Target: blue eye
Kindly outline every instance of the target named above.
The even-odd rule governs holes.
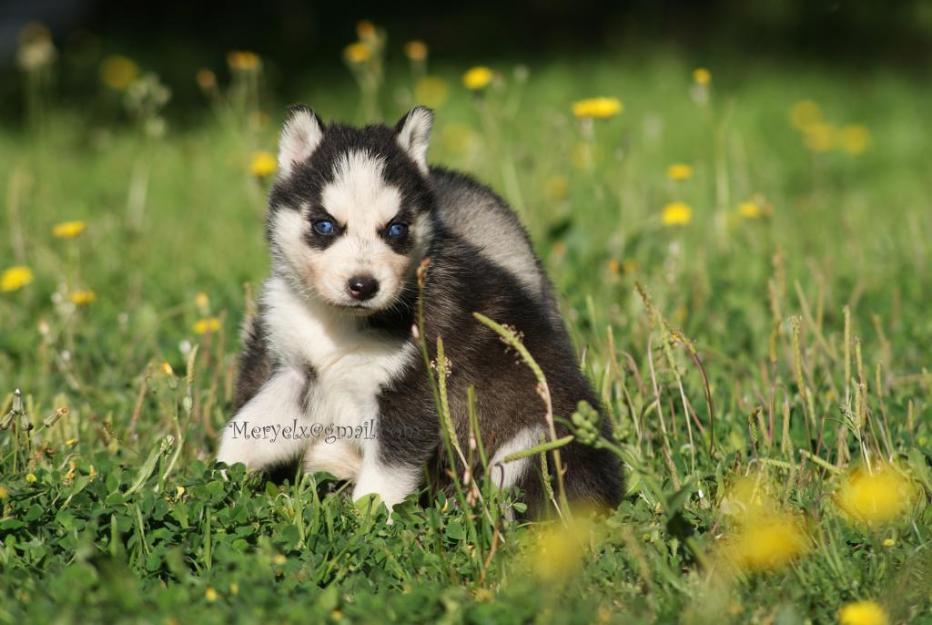
[[[312,226],[314,231],[318,234],[324,236],[329,236],[334,234],[335,228],[334,223],[329,220],[316,220]]]
[[[406,235],[408,231],[408,225],[401,223],[392,223],[388,228],[387,232],[387,236],[391,238],[400,238]]]

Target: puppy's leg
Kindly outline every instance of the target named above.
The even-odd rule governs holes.
[[[378,439],[364,442],[362,462],[353,495],[354,501],[370,494],[376,494],[389,509],[400,502],[408,495],[416,491],[420,483],[421,471],[421,465],[402,462],[396,463],[386,462],[381,456]]]
[[[299,427],[307,421],[301,407],[306,382],[304,373],[294,368],[285,368],[276,372],[261,388],[237,413],[226,426],[216,460],[228,464],[243,463],[250,469],[260,469],[298,457],[309,441],[292,430],[285,431],[296,423]]]
[[[356,480],[362,466],[362,457],[357,447],[348,441],[342,440],[337,440],[332,442],[318,441],[309,446],[304,456],[303,463],[304,471],[310,473],[323,471],[331,474],[341,480]]]

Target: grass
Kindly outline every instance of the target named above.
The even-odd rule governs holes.
[[[30,81],[29,117],[23,127],[0,130],[0,182],[5,200],[0,266],[27,265],[35,280],[0,297],[0,539],[0,623],[173,622],[716,623],[829,623],[851,601],[876,600],[894,622],[932,622],[932,508],[925,505],[932,488],[928,358],[932,335],[928,306],[931,226],[929,86],[881,70],[855,75],[777,65],[762,69],[737,59],[713,71],[706,91],[692,83],[690,62],[661,51],[638,59],[610,58],[517,68],[502,63],[500,78],[480,97],[459,86],[461,67],[439,68],[448,96],[437,112],[431,160],[470,172],[502,192],[521,214],[555,283],[584,368],[603,399],[627,472],[627,496],[606,520],[559,527],[511,521],[461,497],[402,505],[390,526],[383,510],[352,506],[345,487],[318,475],[274,483],[233,468],[225,481],[211,463],[219,430],[228,418],[239,324],[267,267],[262,226],[266,183],[248,174],[253,150],[273,150],[282,107],[255,82],[255,70],[235,70],[232,85],[209,93],[200,122],[160,133],[158,107],[121,108],[121,95],[105,89],[79,106],[60,105],[39,79]],[[840,511],[837,495],[855,466],[881,467],[887,461],[909,485],[887,504],[907,508],[890,522],[858,523]],[[813,98],[831,123],[866,125],[872,138],[866,152],[810,151],[787,117],[794,102]],[[310,86],[306,98],[323,118],[359,120],[360,93],[348,82]],[[393,121],[412,103],[409,70],[391,65],[367,104]],[[569,113],[573,100],[593,95],[616,95],[625,101],[622,115],[586,126]],[[758,480],[767,514],[743,525],[728,488],[741,475]],[[674,200],[688,203],[692,220],[683,226],[663,225],[662,208]],[[82,219],[87,230],[71,240],[52,237],[55,223]],[[767,553],[728,558],[742,534]],[[664,171],[675,161],[693,166],[689,180],[670,181]],[[76,289],[93,290],[95,301],[77,307],[70,298]],[[752,198],[762,215],[742,218],[737,205]]]

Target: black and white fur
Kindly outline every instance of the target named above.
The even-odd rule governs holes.
[[[544,406],[531,373],[494,333],[473,319],[474,310],[516,329],[546,374],[556,416],[569,416],[580,399],[598,407],[597,399],[578,367],[549,282],[517,217],[496,194],[464,175],[428,166],[426,158],[433,116],[427,108],[415,107],[393,129],[382,125],[355,128],[337,124],[324,125],[308,107],[294,107],[281,132],[278,177],[270,194],[267,228],[273,270],[263,287],[256,318],[247,323],[235,400],[236,413],[224,433],[217,460],[258,470],[301,458],[307,471],[326,471],[355,483],[354,500],[374,492],[390,507],[419,489],[427,466],[442,462],[440,428],[428,377],[412,331],[417,293],[416,269],[423,258],[430,257],[424,290],[425,332],[432,352],[439,335],[452,364],[447,380],[453,421],[460,441],[468,440],[466,388],[475,385],[480,431],[490,458],[491,477],[502,489],[518,485],[527,495],[532,511],[541,511],[540,463],[528,458],[505,463],[506,455],[537,445],[545,431]],[[568,498],[579,503],[614,508],[620,497],[620,468],[613,454],[574,443],[562,449]],[[326,441],[278,437],[275,442],[233,437],[234,423],[273,427],[297,423],[352,426],[375,419],[375,438]]]

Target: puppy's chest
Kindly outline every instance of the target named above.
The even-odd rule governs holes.
[[[412,343],[361,326],[360,320],[352,317],[327,315],[310,309],[295,297],[276,297],[275,305],[268,307],[264,316],[269,332],[270,347],[283,364],[307,371],[308,379],[305,402],[310,421],[323,424],[356,425],[377,417],[379,391],[406,370],[415,354]]]

